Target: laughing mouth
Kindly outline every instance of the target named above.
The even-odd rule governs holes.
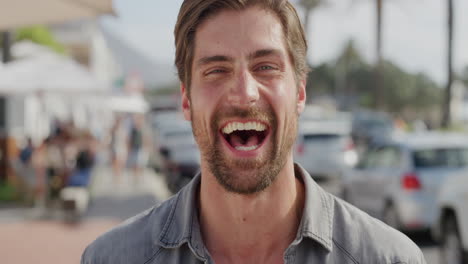
[[[246,123],[238,122],[231,122],[227,124],[223,127],[221,131],[223,136],[230,146],[237,150],[242,151],[252,151],[258,149],[263,143],[268,134],[268,127],[263,123],[255,121],[245,122]]]

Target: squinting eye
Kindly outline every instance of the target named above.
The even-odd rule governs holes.
[[[264,66],[260,66],[259,69],[259,70],[263,70],[261,71],[266,70],[270,70],[275,69],[271,66],[267,65],[262,65]]]
[[[222,73],[226,71],[222,69],[217,69],[213,70],[207,73],[209,74],[213,74]]]

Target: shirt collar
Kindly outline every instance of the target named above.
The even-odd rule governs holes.
[[[322,189],[312,178],[307,171],[298,164],[295,164],[295,173],[296,177],[301,178],[304,184],[306,193],[303,213],[300,226],[295,241],[292,243],[300,243],[305,236],[312,239],[320,244],[330,252],[332,248],[333,221],[334,211],[334,199]]]
[[[186,242],[192,252],[201,260],[207,260],[206,251],[202,239],[198,217],[198,207],[197,202],[200,183],[200,173],[197,173],[192,181],[171,199],[171,208],[164,225],[156,229],[162,230],[159,235],[158,244],[165,248],[177,248]]]
[[[200,183],[200,173],[198,173],[191,182],[178,193],[171,201],[172,202],[170,211],[163,226],[160,226],[159,243],[162,247],[169,248],[179,248],[182,244],[187,243],[192,252],[199,258],[203,260],[207,258],[207,253],[202,238],[198,216],[198,207],[197,202]],[[303,214],[298,232],[294,243],[300,243],[304,237],[311,238],[331,252],[332,244],[333,210],[334,203],[333,199],[324,190],[319,187],[308,173],[299,165],[295,163],[295,171],[296,177],[301,178],[304,184],[306,193]]]

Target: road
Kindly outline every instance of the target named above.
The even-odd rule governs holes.
[[[421,248],[424,255],[428,264],[444,264],[442,263],[441,263],[439,258],[440,258],[438,245],[433,241],[432,241],[427,233],[426,234],[422,234],[410,235],[410,238]]]
[[[92,189],[93,198],[88,210],[83,219],[79,224],[72,225],[64,223],[59,214],[47,219],[36,219],[31,217],[29,211],[19,208],[0,209],[0,263],[4,264],[40,263],[55,264],[78,263],[84,248],[98,236],[132,216],[159,203],[170,195],[161,177],[150,171],[145,171],[145,177],[136,185],[130,175],[125,176],[119,184],[114,184],[110,175],[110,171],[102,167],[96,174]],[[440,264],[439,259],[437,245],[429,239],[427,235],[409,235],[413,240],[420,246],[426,258],[428,264]]]

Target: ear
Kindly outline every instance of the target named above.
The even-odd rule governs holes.
[[[191,112],[190,101],[189,97],[188,92],[184,83],[181,82],[180,84],[181,92],[181,101],[182,109],[184,117],[187,121],[191,121]]]
[[[302,113],[305,107],[306,99],[306,79],[302,79],[299,83],[298,85],[297,100],[297,113]]]

